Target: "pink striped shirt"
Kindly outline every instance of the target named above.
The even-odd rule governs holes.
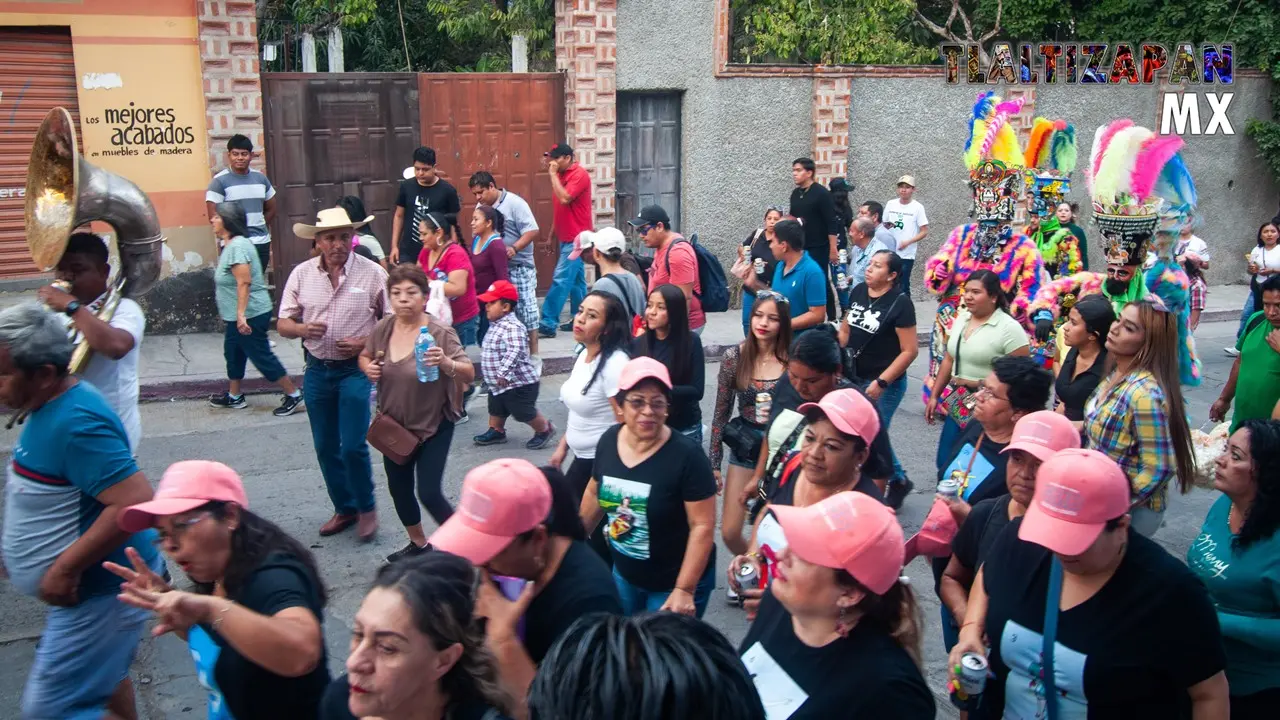
[[[387,273],[381,266],[352,252],[338,279],[336,288],[325,268],[321,266],[321,257],[313,258],[295,267],[286,282],[278,316],[303,323],[319,322],[327,325],[326,334],[319,340],[303,340],[304,347],[311,355],[324,360],[343,360],[355,356],[339,349],[337,341],[349,338],[367,337],[388,308],[386,291]]]

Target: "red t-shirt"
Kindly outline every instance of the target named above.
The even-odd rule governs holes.
[[[676,242],[677,239],[683,239],[681,235],[673,233],[665,246],[657,251],[649,272],[650,281],[648,290],[651,294],[658,286],[665,284],[682,285],[692,283],[695,294],[701,292],[696,254],[690,242]],[[702,309],[700,301],[696,295],[691,298],[690,311],[690,329],[698,329],[706,324],[705,314]],[[667,272],[667,257],[670,253],[670,273]]]
[[[425,247],[418,256],[418,263],[425,271],[428,279],[447,281],[450,273],[457,270],[465,270],[467,274],[467,288],[464,294],[450,299],[450,303],[454,324],[466,321],[478,315],[479,310],[476,295],[475,273],[467,251],[454,241],[444,251],[434,267],[430,265],[430,249]]]
[[[579,234],[584,231],[593,230],[592,187],[590,176],[587,171],[575,162],[559,174],[559,180],[572,199],[567,205],[555,199],[553,203],[553,217],[555,233],[562,243],[572,243]]]

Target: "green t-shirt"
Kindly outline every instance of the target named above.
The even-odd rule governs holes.
[[[1266,337],[1275,328],[1264,318],[1262,311],[1251,316],[1246,326],[1247,330],[1237,343],[1236,348],[1240,351],[1235,396],[1235,409],[1230,430],[1232,434],[1247,419],[1269,419],[1280,396],[1280,355],[1267,344]]]
[[[228,322],[235,322],[237,318],[237,281],[231,269],[234,265],[249,264],[251,275],[250,293],[245,313],[245,318],[254,318],[271,312],[273,308],[271,296],[265,282],[260,260],[253,243],[245,237],[237,236],[227,243],[222,252],[214,275],[216,304],[221,319]]]

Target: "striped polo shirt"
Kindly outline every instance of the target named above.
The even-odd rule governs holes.
[[[247,173],[241,174],[225,169],[215,175],[207,188],[206,201],[217,203],[226,201],[238,203],[246,214],[249,232],[248,237],[255,244],[265,244],[270,242],[269,230],[266,225],[264,210],[265,202],[275,197],[275,190],[266,176],[257,170],[249,169]]]

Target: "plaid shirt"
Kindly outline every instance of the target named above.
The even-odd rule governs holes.
[[[312,355],[321,360],[344,360],[354,356],[339,349],[336,342],[343,339],[368,337],[376,323],[387,311],[387,272],[379,265],[352,252],[339,276],[338,286],[334,286],[327,271],[321,266],[322,257],[313,258],[296,266],[287,279],[278,315],[302,323],[318,322],[327,324],[325,335],[319,340],[303,340],[304,348]]]
[[[1207,285],[1202,277],[1198,277],[1191,280],[1189,289],[1190,297],[1190,308],[1194,310],[1198,309],[1202,310],[1206,307],[1208,290]]]
[[[1131,487],[1131,500],[1134,506],[1146,506],[1158,513],[1165,508],[1168,484],[1177,477],[1176,458],[1169,429],[1164,391],[1150,372],[1143,371],[1125,378],[1109,389],[1103,381],[1087,403],[1084,426],[1089,447],[1105,454],[1119,465],[1129,479]]]
[[[528,330],[511,312],[489,325],[483,342],[481,361],[482,376],[492,395],[499,395],[509,390],[538,382],[539,378],[530,359]],[[496,380],[504,377],[508,383],[498,387]]]

